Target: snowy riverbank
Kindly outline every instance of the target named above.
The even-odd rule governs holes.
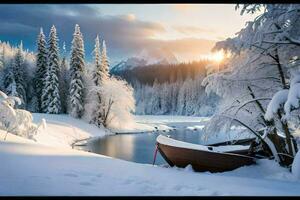
[[[52,115],[47,117],[48,122],[46,130],[38,137],[36,142],[9,134],[6,141],[3,141],[5,131],[0,131],[0,158],[1,162],[0,169],[0,195],[141,195],[167,195],[176,196],[181,195],[185,196],[190,195],[300,195],[300,182],[286,169],[279,167],[274,161],[266,160],[259,161],[257,165],[243,167],[230,172],[220,173],[194,173],[188,166],[186,169],[170,168],[135,163],[86,152],[66,148],[69,141],[75,137],[75,133],[70,126],[76,127],[76,135],[81,136],[104,136],[105,132],[82,121],[65,116],[58,116]],[[158,123],[144,117],[143,123]],[[44,115],[34,114],[34,120],[38,120]],[[60,123],[50,123],[51,119]]]
[[[112,134],[126,132],[126,133],[147,132],[156,131],[158,130],[163,131],[167,131],[175,127],[180,128],[186,127],[193,128],[197,128],[210,118],[204,117],[197,117],[175,116],[146,116],[138,115],[134,117],[135,121],[134,126],[129,129],[120,130],[116,130],[108,131],[110,130],[101,129],[92,124],[89,124],[82,120],[76,119],[71,117],[67,115],[44,114],[38,113],[33,113],[33,121],[37,124],[41,122],[43,118],[46,120],[46,129],[40,128],[40,132],[35,138],[40,144],[63,147],[70,147],[73,142],[77,140],[87,139],[93,137],[101,137]]]

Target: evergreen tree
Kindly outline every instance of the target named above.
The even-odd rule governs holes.
[[[58,114],[61,110],[61,103],[59,91],[59,75],[60,71],[59,66],[59,48],[57,43],[58,41],[56,30],[54,24],[51,28],[49,36],[48,45],[48,62],[43,92],[42,97],[42,107],[45,113]]]
[[[37,59],[36,64],[35,83],[35,87],[37,98],[37,103],[36,108],[37,112],[42,112],[42,93],[44,86],[45,80],[45,76],[47,69],[47,52],[45,36],[43,32],[43,30],[41,27],[37,42]]]
[[[4,83],[5,72],[4,74],[5,70],[5,49],[3,44],[2,49],[0,56],[0,90],[5,91],[4,85],[3,81]]]
[[[95,40],[95,41],[94,57],[95,61],[95,69],[93,72],[92,76],[94,87],[95,85],[98,89],[99,88],[103,87],[105,81],[108,80],[109,76],[108,70],[109,66],[108,58],[107,58],[105,41],[103,41],[103,43],[101,55],[101,61],[100,58],[100,44],[98,34]],[[99,127],[103,125],[104,125],[105,117],[105,110],[104,97],[102,93],[101,95],[101,89],[99,90],[91,90],[89,100],[93,102],[94,106],[92,111],[92,115],[90,123],[93,123]]]
[[[107,55],[106,44],[104,39],[102,45],[101,60],[101,73],[103,74],[102,78],[103,76],[103,79],[105,79],[109,77],[109,61]]]
[[[153,86],[150,103],[151,107],[150,109],[149,107],[150,110],[155,112],[156,113],[160,110],[161,106],[161,99],[159,93],[160,92],[159,87],[159,83],[157,79],[155,79],[153,85]]]
[[[14,77],[13,68],[11,67],[9,68],[7,68],[6,73],[4,79],[4,83],[5,93],[9,96],[17,96],[16,85],[15,79]]]
[[[102,74],[102,69],[101,71],[102,64],[101,66],[100,49],[100,43],[98,35],[97,36],[95,40],[95,47],[93,52],[94,54],[95,69],[92,76],[93,80],[95,85],[100,85]]]
[[[12,68],[13,78],[9,80],[15,81],[15,86],[16,94],[13,96],[16,96],[20,98],[22,102],[21,107],[24,108],[26,104],[26,83],[24,75],[25,75],[24,65],[23,46],[22,42],[21,42],[15,55]],[[13,85],[14,85],[14,83],[10,83]]]
[[[0,73],[5,67],[4,58],[5,60],[4,55],[5,57],[4,53],[5,55],[5,50],[4,46],[3,46],[0,56]]]
[[[67,72],[69,72],[66,59],[66,47],[64,42],[63,47],[63,58],[60,67],[61,71],[60,80],[60,92],[62,108],[61,112],[64,113],[68,112],[67,111],[67,104],[68,100],[67,99],[68,84],[69,76],[68,78],[69,73]]]
[[[93,82],[93,86],[95,86],[99,87],[103,82],[103,78],[104,74],[102,72],[102,68],[100,56],[101,55],[100,50],[100,43],[98,35],[97,36],[95,40],[95,47],[93,52],[94,54],[94,66],[95,64],[94,69],[92,76]],[[92,90],[88,93],[90,93],[90,97],[89,99],[94,105],[92,110],[91,119],[90,123],[93,123],[99,127],[103,124],[103,119],[102,121],[103,115],[101,107],[101,95],[99,91],[96,91]]]
[[[80,28],[78,24],[76,24],[72,42],[72,47],[70,65],[70,85],[69,89],[70,99],[70,113],[73,117],[80,118],[82,117],[84,109],[84,83],[83,83],[85,68],[84,70],[85,65],[84,60],[84,45],[82,33],[80,32]]]

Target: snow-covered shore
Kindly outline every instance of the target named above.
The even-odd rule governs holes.
[[[102,137],[106,135],[114,134],[115,132],[120,133],[124,132],[129,133],[143,132],[147,132],[159,130],[163,130],[167,131],[171,129],[175,126],[180,128],[189,126],[192,128],[197,127],[210,118],[203,117],[197,117],[175,116],[144,116],[138,115],[134,117],[135,121],[135,125],[129,129],[117,130],[108,131],[110,130],[101,129],[92,124],[89,124],[82,120],[76,119],[69,116],[60,114],[60,115],[51,114],[33,113],[33,121],[37,124],[41,122],[43,118],[46,120],[47,128],[45,129],[40,128],[39,134],[35,136],[35,139],[41,144],[49,146],[70,147],[74,141],[95,137]]]
[[[108,131],[110,130],[101,129],[92,124],[86,123],[85,121],[73,118],[68,115],[64,115],[60,114],[59,115],[51,114],[33,113],[33,119],[34,123],[39,124],[44,118],[46,121],[46,129],[40,128],[39,134],[35,136],[35,139],[41,144],[53,146],[66,147],[70,147],[74,141],[81,140],[94,137],[102,137],[106,135],[110,135],[116,133],[120,133],[124,132],[129,133],[144,132],[160,130],[168,130],[172,129],[172,125],[176,123],[176,126],[182,126],[187,123],[191,124],[195,123],[198,124],[207,118],[196,117],[168,116],[135,116],[135,124],[130,129],[116,130]]]
[[[188,166],[186,169],[170,168],[166,168],[144,164],[129,162],[96,154],[71,149],[67,146],[68,142],[63,143],[57,142],[60,140],[72,141],[67,137],[71,132],[71,128],[65,124],[73,125],[76,129],[78,136],[102,136],[106,134],[98,128],[94,129],[88,124],[82,121],[73,119],[67,116],[62,116],[58,119],[54,114],[50,116],[46,116],[48,120],[46,131],[37,137],[37,142],[9,134],[6,141],[3,140],[5,132],[0,130],[0,195],[112,195],[136,195],[140,196],[159,195],[183,196],[194,195],[294,195],[300,195],[300,183],[287,169],[279,167],[278,164],[270,160],[260,160],[257,165],[243,167],[230,172],[212,174],[207,172],[205,173],[199,173],[193,172]],[[56,121],[60,121],[61,123],[50,123],[51,116]],[[37,114],[34,114],[34,119],[38,120]],[[48,140],[50,144],[45,145]],[[72,138],[76,134],[71,134]],[[42,115],[38,117],[46,117]]]
[[[40,128],[39,134],[34,137],[39,144],[43,144],[48,146],[61,147],[71,147],[72,143],[78,140],[86,139],[92,137],[102,137],[112,133],[104,129],[100,129],[93,124],[89,124],[81,120],[73,118],[67,115],[62,115],[33,113],[33,120],[36,124],[40,123],[43,118],[45,119],[47,124],[45,129]]]

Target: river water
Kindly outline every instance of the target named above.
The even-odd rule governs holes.
[[[172,138],[187,142],[198,144],[203,144],[201,137],[203,131],[198,129],[199,130],[179,129],[181,130],[173,130],[169,132],[155,132],[143,133],[121,134],[108,136],[101,138],[92,140],[88,142],[86,146],[75,147],[79,149],[92,152],[99,154],[105,155],[116,158],[139,163],[143,163],[152,164],[155,150],[156,139],[159,134],[170,135]],[[158,152],[155,164],[160,165],[167,164]]]

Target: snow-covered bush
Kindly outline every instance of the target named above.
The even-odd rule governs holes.
[[[14,107],[15,102],[19,102],[17,100],[21,101],[16,97],[15,98],[9,97],[4,93],[0,91],[0,128],[4,130],[10,130],[13,125],[14,123],[15,125],[16,117],[16,113],[13,107]]]
[[[125,128],[130,128],[134,123],[132,112],[136,111],[135,110],[135,101],[133,95],[133,89],[126,81],[112,77],[104,82],[102,86],[96,86],[90,83],[89,88],[89,92],[87,96],[87,102],[85,106],[85,113],[84,117],[87,121],[91,121],[94,117],[94,113],[95,101],[97,101],[97,95],[100,94],[102,98],[101,101],[102,114],[104,118],[102,125],[108,128],[115,129]]]
[[[17,97],[9,96],[0,91],[0,129],[2,129],[13,134],[28,138],[32,138],[34,134],[35,134],[37,130],[37,126],[32,122],[33,119],[31,113],[25,110],[19,109],[14,109],[15,103],[20,104],[21,100]]]
[[[13,124],[12,129],[9,131],[12,133],[16,135],[17,135],[31,139],[36,133],[37,125],[32,122],[33,120],[32,114],[29,112],[25,110],[21,109],[17,109],[15,111],[16,113],[16,117],[15,124]]]
[[[105,83],[101,90],[101,92],[105,98],[103,104],[104,102],[107,118],[107,127],[115,129],[129,128],[133,125],[134,121],[132,113],[135,111],[135,100],[133,94],[133,89],[126,81],[112,77],[108,80]]]

